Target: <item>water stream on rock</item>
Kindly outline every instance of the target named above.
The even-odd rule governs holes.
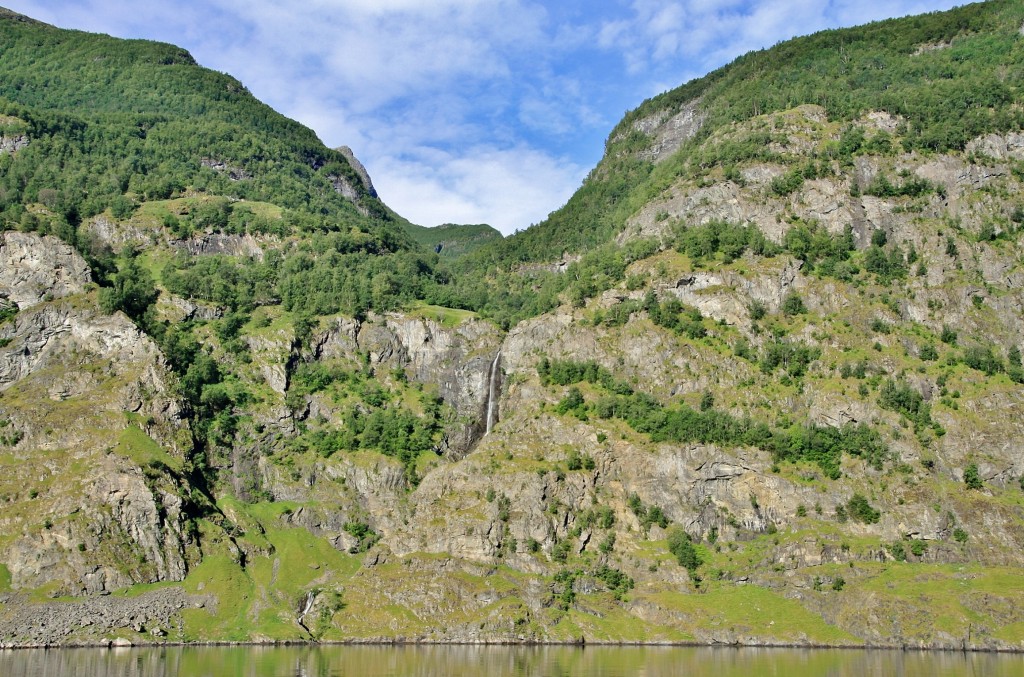
[[[489,373],[488,398],[486,412],[486,424],[485,435],[490,433],[496,420],[497,410],[497,401],[499,394],[497,385],[500,372],[499,367],[501,353],[499,349],[491,365]]]

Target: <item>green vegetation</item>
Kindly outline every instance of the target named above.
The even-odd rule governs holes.
[[[418,484],[417,464],[421,455],[436,449],[447,413],[442,401],[431,388],[418,391],[418,412],[410,408],[396,392],[381,385],[378,380],[362,372],[346,370],[321,364],[300,364],[296,369],[284,402],[295,411],[305,408],[310,395],[330,389],[335,397],[347,396],[353,403],[342,412],[343,425],[337,426],[304,424],[299,435],[288,441],[283,455],[310,452],[322,458],[329,458],[337,453],[361,450],[372,450],[399,460],[405,468],[406,476],[411,486]]]
[[[305,237],[298,251],[259,262],[180,258],[167,270],[171,290],[238,308],[277,301],[291,311],[319,314],[393,309],[422,298],[437,305],[474,310],[506,326],[555,307],[563,293],[576,304],[624,279],[625,266],[654,252],[656,243],[631,240],[624,249],[609,242],[633,212],[673,177],[702,175],[717,166],[737,180],[736,166],[748,160],[777,160],[768,148],[777,140],[767,131],[698,148],[732,123],[811,102],[824,106],[831,120],[850,123],[869,110],[884,110],[908,120],[895,136],[881,133],[866,139],[862,128],[849,126],[827,154],[790,168],[773,182],[770,190],[781,197],[860,153],[960,149],[967,140],[987,132],[1020,128],[1024,115],[1011,104],[1019,76],[1004,77],[1019,23],[1013,4],[1002,1],[860,28],[827,31],[750,54],[704,77],[648,101],[627,116],[611,134],[605,160],[566,205],[540,224],[504,240],[485,225],[420,228],[398,219],[370,194],[360,193],[357,207],[333,189],[338,180],[362,186],[342,154],[322,147],[310,131],[265,108],[232,78],[197,67],[189,55],[174,46],[60,31],[42,25],[5,20],[0,112],[10,127],[27,133],[34,143],[5,162],[0,222],[16,227],[56,232],[99,261],[110,256],[76,233],[80,222],[107,209],[117,219],[131,218],[141,204],[198,191],[209,198],[165,214],[165,225],[181,237],[205,231]],[[766,257],[789,251],[812,270],[844,279],[856,273],[851,236],[831,237],[817,224],[795,223],[780,249],[751,226],[713,222],[677,227],[676,247],[697,262],[720,254],[727,263],[747,252]],[[697,137],[658,168],[637,154],[650,140],[632,127],[637,119],[676,109],[700,96],[706,119]],[[937,189],[926,180],[880,173],[864,192],[891,198],[915,198]],[[906,275],[903,252],[875,244],[863,254],[863,269],[886,281]],[[530,265],[564,253],[583,255],[563,274]],[[950,42],[955,46],[907,58],[919,45]],[[460,257],[449,272],[432,251],[441,243],[441,257]],[[29,202],[47,205],[48,217],[24,209]],[[258,202],[279,206],[275,215],[249,206]]]
[[[593,470],[596,466],[594,459],[589,454],[580,454],[578,450],[574,449],[570,453],[567,462],[567,470],[571,471],[582,470]]]
[[[807,314],[807,310],[801,297],[795,293],[791,293],[785,297],[782,306],[782,310],[785,315],[791,316],[803,314]]]
[[[598,384],[611,391],[621,394],[632,394],[633,390],[629,384],[615,379],[611,372],[593,361],[583,362],[568,360],[551,360],[544,356],[538,363],[537,370],[542,386],[559,385],[564,386],[584,382]]]
[[[100,291],[99,300],[101,308],[109,314],[120,310],[141,325],[147,322],[146,314],[159,295],[147,270],[141,266],[136,257],[129,254],[118,264],[116,272],[110,274],[109,285]]]
[[[867,524],[873,524],[878,522],[881,516],[881,512],[870,505],[865,497],[859,493],[855,493],[847,503],[846,506],[847,514],[855,520]]]
[[[502,239],[501,234],[489,225],[483,224],[445,224],[433,227],[424,227],[411,224],[405,224],[405,230],[414,241],[427,250],[436,252],[441,259],[454,259],[470,253],[485,245]]]
[[[23,432],[14,428],[9,419],[3,418],[0,421],[0,446],[7,447],[12,447],[16,445],[25,437]]]
[[[762,372],[771,373],[780,368],[791,377],[799,377],[805,374],[810,364],[819,358],[821,353],[819,348],[808,346],[800,342],[775,339],[766,348],[758,364]]]
[[[583,577],[588,577],[601,582],[614,598],[621,601],[626,593],[634,587],[634,580],[618,569],[602,564],[589,571],[578,569],[563,569],[557,572],[554,577],[554,583],[559,589],[556,600],[557,607],[567,612],[576,600],[576,593],[573,588],[577,580]]]
[[[703,563],[703,561],[693,544],[689,535],[679,527],[675,527],[669,531],[668,538],[668,547],[669,551],[677,560],[679,565],[687,569],[690,573],[692,578],[696,576],[696,571]]]
[[[646,532],[652,525],[656,525],[663,529],[668,527],[669,520],[660,507],[655,505],[645,505],[640,498],[635,492],[629,495],[627,503],[631,511],[638,519],[642,529]]]
[[[357,543],[350,548],[349,553],[354,554],[361,553],[366,551],[374,545],[379,539],[380,535],[363,522],[346,522],[344,525],[344,531],[356,539]]]
[[[684,253],[696,262],[712,258],[720,253],[727,263],[739,258],[747,251],[759,256],[772,256],[781,253],[781,249],[767,239],[761,229],[748,225],[739,225],[716,220],[700,225],[685,226],[681,223],[677,225],[675,235],[675,247],[680,253]]]
[[[971,346],[965,350],[962,360],[965,364],[973,369],[984,372],[986,375],[991,376],[1004,371],[1005,367],[1001,359],[994,354],[990,346]]]
[[[256,101],[241,83],[226,75],[198,67],[187,52],[170,45],[140,40],[126,41],[99,35],[57,30],[47,25],[1,19],[0,111],[21,121],[31,142],[15,156],[4,156],[5,219],[18,224],[25,212],[16,206],[29,202],[44,203],[72,229],[82,220],[110,208],[118,218],[127,217],[138,200],[164,199],[191,186],[212,195],[273,202],[294,211],[295,220],[321,228],[333,222],[334,228],[373,224],[333,189],[332,180],[340,177],[360,186],[356,173],[341,154],[323,147],[313,133]],[[365,195],[360,199],[380,216],[387,214],[380,203]],[[214,169],[218,161],[237,168],[234,172]],[[383,236],[388,229],[373,228]]]
[[[940,436],[946,433],[940,424],[932,419],[930,405],[925,402],[923,396],[916,390],[905,383],[892,380],[887,380],[880,389],[878,401],[880,407],[900,413],[912,422],[915,430],[919,436],[923,435],[924,431],[928,429]]]
[[[164,281],[172,291],[238,308],[279,301],[291,309],[322,314],[342,310],[354,315],[370,309],[389,309],[423,296],[423,280],[434,277],[437,257],[422,251],[404,234],[404,224],[371,195],[360,194],[358,207],[334,190],[336,180],[362,185],[342,154],[324,147],[311,131],[287,119],[255,100],[236,79],[198,67],[186,52],[169,45],[72,32],[4,17],[0,22],[0,113],[21,123],[31,141],[25,149],[0,157],[0,227],[54,233],[80,249],[93,266],[104,289],[105,308],[123,310],[138,321],[149,299],[132,282],[140,278],[129,257],[115,274],[112,253],[80,230],[82,222],[107,210],[117,220],[133,219],[137,205],[197,192],[202,198],[181,201],[163,211],[163,224],[181,238],[202,231],[280,236],[299,232],[306,237],[298,251],[278,252],[259,263],[221,257],[177,258]],[[269,211],[254,205],[267,203],[279,207]],[[45,211],[26,208],[41,203]]]
[[[963,476],[965,485],[968,489],[979,490],[983,488],[983,482],[979,474],[979,470],[977,464],[971,462],[964,470]]]
[[[240,330],[257,307],[278,307],[290,312],[297,342],[307,339],[317,316],[342,312],[355,317],[420,301],[449,278],[435,253],[421,248],[405,233],[408,225],[367,192],[343,154],[324,147],[312,131],[284,117],[254,99],[236,79],[200,67],[179,47],[146,41],[128,41],[55,28],[0,15],[0,116],[4,129],[26,134],[28,146],[0,156],[0,228],[59,235],[86,257],[99,284],[98,302],[105,312],[123,311],[157,341],[178,379],[195,440],[193,482],[208,487],[217,481],[209,460],[224,457],[240,433],[243,409],[257,398],[238,377],[239,365],[215,355],[219,347],[243,363],[249,358]],[[352,440],[312,435],[309,443],[325,456],[340,448],[370,448],[401,458],[413,480],[416,456],[433,447],[437,432],[437,406],[425,402],[423,417],[398,405],[351,411]],[[212,234],[250,235],[261,241],[264,256],[190,255],[182,248],[173,256],[164,252],[112,251],[84,226],[99,216],[184,239]],[[220,305],[229,312],[213,326],[214,342],[203,322],[172,323],[158,317],[154,306],[164,291]],[[354,201],[342,196],[341,183],[357,187]],[[6,305],[2,321],[13,316]]]
[[[703,322],[704,318],[697,308],[686,308],[679,300],[674,298],[658,303],[652,291],[646,296],[643,308],[647,311],[650,318],[656,325],[664,327],[686,336],[691,339],[703,338],[707,333]]]
[[[13,304],[9,305],[4,305],[0,306],[0,324],[12,319],[17,315],[18,309],[16,305]]]
[[[537,366],[543,383],[570,384],[584,381],[599,384],[609,392],[588,405],[578,388],[572,389],[555,410],[563,414],[571,411],[579,418],[590,412],[602,419],[622,419],[638,432],[647,434],[655,442],[695,442],[728,446],[751,446],[769,451],[777,462],[806,460],[818,464],[830,478],[837,479],[841,474],[839,464],[843,454],[860,457],[879,469],[890,454],[877,432],[865,424],[848,424],[838,428],[813,424],[792,424],[785,428],[773,428],[767,424],[747,418],[738,418],[713,408],[697,411],[684,404],[665,406],[649,395],[636,392],[595,363],[542,359]]]

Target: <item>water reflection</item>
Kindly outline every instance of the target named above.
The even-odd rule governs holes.
[[[1018,677],[1024,673],[1024,655],[905,652],[892,651],[636,647],[320,646],[293,646],[289,647],[211,647],[0,651],[0,674],[9,677],[188,677],[395,677],[472,676],[506,677],[521,676],[666,677],[670,676],[759,677],[797,675],[811,677],[975,677]]]

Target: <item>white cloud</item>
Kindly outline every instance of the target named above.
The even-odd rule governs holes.
[[[274,54],[273,64],[260,59],[262,65],[271,69],[265,74],[287,81],[314,63],[319,65],[327,79],[316,86],[345,94],[351,107],[369,110],[399,98],[408,98],[467,80],[481,81],[508,76],[510,56],[543,40],[543,10],[519,0],[416,2],[412,0],[389,0],[385,2],[332,2],[325,0],[297,7],[272,0],[214,0],[218,4],[244,19],[254,32],[249,41]]]
[[[625,20],[604,21],[598,33],[598,44],[602,47],[608,49],[620,48],[626,46],[622,43],[628,42],[629,35],[634,28],[632,22]]]
[[[940,0],[929,2],[921,0],[833,0],[827,2],[812,0],[681,0],[672,3],[661,0],[632,0],[630,17],[604,21],[600,29],[599,44],[604,48],[619,52],[628,71],[636,75],[653,73],[669,64],[684,61],[689,71],[705,72],[751,50],[768,47],[786,39],[831,27],[859,24],[885,18],[950,8],[958,4],[955,0]]]
[[[430,226],[448,222],[463,223],[488,223],[506,234],[543,220],[552,211],[566,202],[583,180],[587,170],[569,161],[552,158],[544,153],[528,148],[498,148],[480,145],[457,154],[422,148],[415,156],[380,158],[371,169],[371,176],[386,202],[402,215],[419,214],[418,223]]]
[[[379,15],[397,13],[407,13],[426,14],[443,12],[453,8],[462,8],[500,4],[500,1],[490,0],[313,0],[307,1],[306,6],[331,10],[343,10],[349,12],[370,15]]]

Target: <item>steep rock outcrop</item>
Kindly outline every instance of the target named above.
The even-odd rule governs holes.
[[[172,241],[172,246],[186,251],[192,255],[221,255],[250,257],[261,261],[264,255],[264,249],[261,243],[254,237],[250,235],[238,235],[218,233],[211,233],[183,240]]]
[[[700,109],[701,101],[699,98],[683,104],[676,112],[663,111],[640,119],[631,124],[633,130],[653,137],[652,142],[639,154],[641,158],[657,163],[666,160],[680,148],[683,143],[693,138],[700,130],[706,118],[706,114]]]
[[[362,182],[364,190],[372,197],[379,197],[372,183],[372,181],[364,165],[358,160],[350,147],[346,146],[342,146],[335,149],[343,155],[344,155]]]
[[[182,473],[184,459],[191,451],[191,440],[181,407],[170,391],[169,378],[158,347],[122,314],[102,315],[91,298],[80,294],[89,278],[87,265],[72,250],[53,238],[7,233],[5,251],[11,266],[4,268],[4,291],[24,307],[14,318],[0,325],[0,393],[0,419],[18,435],[5,437],[9,445],[2,490],[5,506],[2,531],[6,545],[0,558],[9,569],[14,587],[35,587],[54,582],[63,593],[108,592],[132,583],[182,579],[198,552],[186,526],[189,485]],[[63,300],[43,301],[47,296],[61,296]],[[30,484],[44,488],[28,491],[23,487]]]
[[[455,410],[458,419],[447,433],[442,451],[457,456],[466,453],[485,430],[487,401],[490,390],[491,366],[501,344],[502,332],[490,323],[473,319],[463,321],[453,327],[448,327],[433,319],[412,315],[390,314],[359,323],[344,319],[337,319],[329,329],[313,338],[310,359],[341,359],[351,364],[359,364],[365,354],[371,365],[381,370],[402,369],[412,381],[435,384],[442,399]]]
[[[111,248],[116,253],[127,247],[141,247],[152,246],[162,239],[160,231],[154,228],[145,228],[130,220],[126,221],[119,221],[109,217],[104,214],[100,214],[81,225],[80,232]]]
[[[55,237],[9,231],[0,234],[0,298],[6,298],[23,309],[38,304],[47,298],[54,299],[80,293],[91,280],[91,274],[87,264],[72,248]]]
[[[0,135],[0,154],[12,154],[28,146],[30,142],[29,136],[24,135]]]

